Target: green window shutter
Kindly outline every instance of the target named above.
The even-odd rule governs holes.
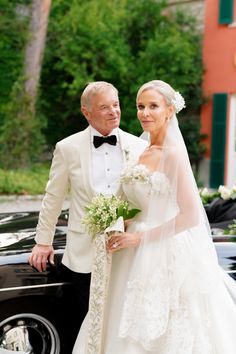
[[[219,24],[229,24],[233,22],[233,0],[219,0]]]
[[[210,174],[210,188],[218,188],[218,186],[224,184],[224,161],[225,153],[226,131],[226,127],[227,105],[227,93],[218,93],[213,95],[213,108],[212,131],[212,140],[211,151]]]

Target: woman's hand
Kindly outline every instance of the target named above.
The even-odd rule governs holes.
[[[130,247],[135,247],[139,246],[140,243],[142,238],[142,234],[140,233],[133,233],[125,232],[117,236],[115,235],[110,238],[107,243],[107,248],[108,252],[114,253],[115,252],[118,250]]]
[[[131,222],[132,224],[132,219],[128,219],[124,221],[124,226],[126,231],[129,225],[130,227]]]

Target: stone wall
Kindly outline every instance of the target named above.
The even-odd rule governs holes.
[[[170,10],[172,7],[175,11],[178,8],[186,10],[190,13],[197,17],[199,21],[199,30],[200,28],[203,32],[204,26],[204,14],[205,4],[205,0],[169,0],[169,6]]]

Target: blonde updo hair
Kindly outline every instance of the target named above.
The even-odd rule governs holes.
[[[181,110],[186,107],[184,99],[180,93],[175,91],[169,84],[163,81],[159,80],[152,80],[142,85],[138,91],[136,99],[136,103],[137,102],[140,95],[145,91],[151,89],[153,89],[157,91],[161,94],[162,94],[168,106],[173,106],[175,113],[177,113]]]
[[[157,91],[164,96],[164,97],[166,101],[167,105],[171,105],[173,100],[175,96],[175,90],[167,83],[163,81],[159,80],[152,80],[142,85],[139,89],[137,95],[137,101],[139,97],[144,91],[151,89],[153,89]]]
[[[117,94],[118,96],[118,90],[110,83],[103,81],[98,81],[94,82],[88,83],[81,96],[81,107],[86,107],[88,111],[89,110],[91,109],[91,102],[93,97],[99,93],[103,92],[109,88],[109,89],[113,89]]]

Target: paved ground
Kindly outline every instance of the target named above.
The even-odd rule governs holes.
[[[43,195],[39,195],[35,196],[0,196],[0,213],[5,212],[27,211],[39,211],[41,206]],[[69,200],[66,200],[63,205],[63,209],[68,208],[69,204]]]

